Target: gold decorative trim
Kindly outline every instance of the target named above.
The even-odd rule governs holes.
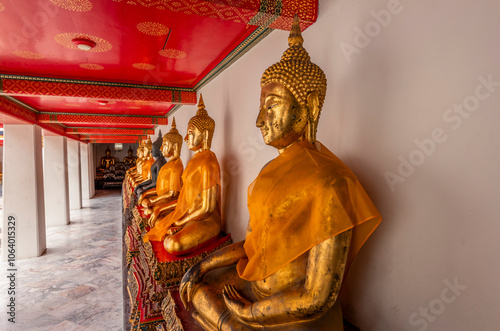
[[[96,46],[87,52],[104,52],[108,51],[112,49],[111,43],[99,37],[83,33],[62,33],[55,36],[54,39],[56,42],[65,47],[72,49],[79,50],[79,48],[74,44],[72,40],[76,38],[84,39],[88,39],[96,43]]]
[[[87,0],[50,0],[52,3],[64,9],[77,12],[86,12],[90,11],[93,7],[93,5],[91,1]]]
[[[187,55],[184,51],[176,49],[164,49],[166,50],[161,50],[159,51],[159,55],[160,55],[167,58],[174,59],[178,59],[185,58]]]
[[[27,51],[14,51],[13,54],[21,58],[27,59],[31,59],[36,60],[43,59],[44,57],[43,55],[35,52]]]
[[[154,22],[143,22],[138,24],[137,25],[137,29],[141,32],[148,35],[155,36],[161,36],[166,35],[169,33],[170,29],[166,26],[162,24]]]
[[[92,63],[83,63],[78,66],[80,67],[87,70],[102,70],[105,68],[101,65]]]
[[[155,69],[155,66],[151,64],[145,63],[136,63],[132,64],[132,66],[137,69],[144,70],[151,70]]]
[[[165,298],[162,303],[161,308],[162,315],[167,325],[167,330],[178,331],[182,331],[184,330],[181,322],[177,315],[176,311],[179,309],[176,304],[169,290]]]

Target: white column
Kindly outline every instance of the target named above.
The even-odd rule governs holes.
[[[90,163],[89,154],[89,144],[80,143],[80,147],[81,169],[81,178],[82,186],[81,184],[82,194],[82,199],[91,199],[90,188],[90,175],[89,171],[90,167],[89,168]]]
[[[44,208],[43,172],[41,128],[35,125],[21,125],[5,124],[4,129],[4,154],[3,195],[4,203],[2,235],[2,259],[6,260],[8,255],[7,251],[9,242],[8,237],[9,232],[12,232],[10,227],[15,226],[16,259],[40,256],[46,249],[45,215]]]
[[[95,176],[96,170],[94,160],[94,154],[95,144],[91,143],[88,144],[89,148],[89,181],[90,197],[92,198],[95,194]]]
[[[80,142],[70,139],[67,141],[68,165],[69,203],[70,209],[82,209],[81,179],[81,173],[80,146]]]
[[[67,138],[62,136],[44,136],[44,146],[43,150],[44,162],[44,182],[45,204],[45,210],[46,226],[68,225],[70,221],[69,204],[68,169],[67,146]]]

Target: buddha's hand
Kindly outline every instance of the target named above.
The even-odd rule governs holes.
[[[201,269],[201,260],[200,262],[191,267],[184,275],[181,281],[179,288],[179,292],[181,300],[186,310],[189,310],[189,305],[188,305],[191,300],[194,287],[202,280],[203,276]]]
[[[156,211],[155,209],[149,218],[148,223],[151,228],[153,228],[155,225],[157,218],[158,218],[158,214],[157,209]]]
[[[252,302],[248,299],[240,294],[233,285],[225,285],[222,293],[224,298],[225,303],[231,313],[236,317],[242,321],[247,322],[253,322],[253,318],[251,310]]]
[[[181,229],[182,231],[182,227],[170,227],[167,231],[167,235],[173,235],[180,231]]]

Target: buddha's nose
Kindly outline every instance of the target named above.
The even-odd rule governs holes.
[[[262,110],[259,110],[259,112],[256,122],[256,126],[260,128],[261,127],[264,125],[263,113]]]

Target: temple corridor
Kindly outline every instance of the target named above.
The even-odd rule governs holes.
[[[79,210],[71,210],[71,225],[47,227],[47,250],[42,256],[17,261],[16,308],[16,324],[8,323],[6,318],[0,319],[0,330],[122,330],[123,322],[122,276],[121,271],[122,254],[121,237],[121,190],[98,190],[92,200],[83,200],[83,208]],[[0,281],[0,293],[7,293],[8,280],[5,276]],[[6,295],[2,295],[1,307],[6,307]],[[7,270],[7,262],[1,262],[1,269]]]

